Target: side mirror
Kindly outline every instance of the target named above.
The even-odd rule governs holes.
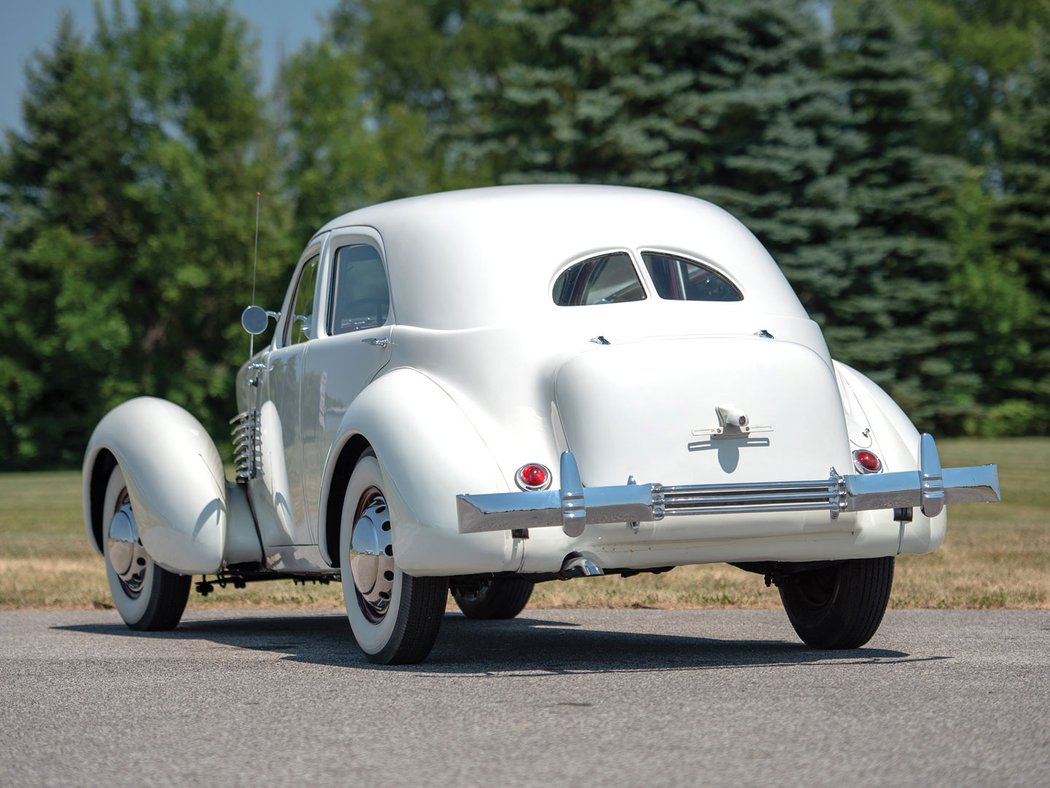
[[[270,317],[279,318],[279,313],[270,312],[259,306],[255,305],[250,305],[242,312],[241,321],[242,326],[246,332],[253,336],[259,335],[263,333],[267,330]]]

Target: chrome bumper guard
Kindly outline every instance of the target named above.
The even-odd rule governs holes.
[[[920,508],[927,517],[937,516],[947,504],[999,501],[1000,495],[997,466],[991,465],[942,469],[934,437],[923,433],[920,442],[920,470],[866,475],[857,474],[841,475],[832,468],[828,479],[808,481],[705,485],[665,486],[656,483],[584,488],[573,453],[563,452],[560,463],[561,490],[457,495],[460,534],[559,526],[570,537],[580,536],[587,524],[655,522],[670,516],[816,511],[828,511],[833,519],[841,513],[867,510]]]

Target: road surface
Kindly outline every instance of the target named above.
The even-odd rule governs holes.
[[[475,622],[449,612],[434,652],[424,665],[384,669],[368,664],[355,649],[342,613],[197,609],[171,634],[136,634],[124,628],[114,612],[0,612],[0,785],[249,785],[301,784],[383,786],[410,785],[804,785],[1047,786],[1050,777],[1050,611],[891,611],[868,648],[823,653],[800,646],[781,611],[528,610],[511,622]]]

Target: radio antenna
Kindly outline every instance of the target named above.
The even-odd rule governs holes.
[[[252,295],[251,303],[254,304],[256,300],[256,283],[258,252],[259,222],[260,214],[261,192],[256,191],[256,206],[255,229],[254,245],[253,264],[253,272]]]
[[[259,227],[261,192],[256,191],[256,207],[253,264],[252,291],[251,304],[256,304],[256,287],[257,273],[258,251]],[[254,334],[250,334],[250,340],[249,359],[254,358]]]

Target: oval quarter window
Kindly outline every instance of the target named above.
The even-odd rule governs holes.
[[[616,252],[588,259],[572,266],[559,275],[554,285],[553,296],[555,303],[560,306],[573,306],[617,303],[644,300],[646,296],[634,265],[629,255],[623,252]]]
[[[660,298],[670,300],[721,302],[741,301],[743,297],[739,290],[723,276],[697,262],[671,254],[652,252],[643,252],[642,257]]]

